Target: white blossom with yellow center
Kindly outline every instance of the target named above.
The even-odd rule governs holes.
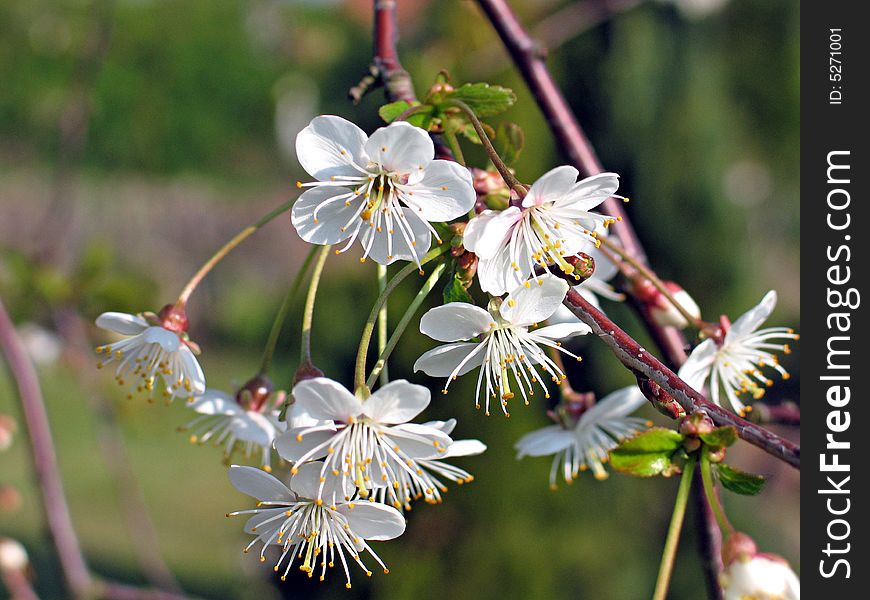
[[[421,318],[420,331],[433,339],[447,343],[425,353],[415,362],[414,369],[435,377],[448,377],[442,393],[446,394],[452,380],[480,366],[476,393],[477,407],[480,408],[481,393],[485,398],[485,411],[489,415],[490,399],[497,399],[504,413],[508,414],[508,402],[515,397],[514,389],[518,389],[526,405],[537,384],[549,398],[548,388],[543,379],[547,378],[558,385],[567,377],[557,363],[549,357],[542,347],[549,347],[579,360],[577,356],[563,348],[557,340],[587,333],[591,330],[587,325],[578,322],[557,324],[531,330],[532,326],[549,318],[563,302],[569,287],[565,280],[545,275],[535,283],[519,286],[503,300],[496,298],[490,304],[488,311],[468,303],[455,302],[431,309]],[[481,341],[460,341],[477,338]]]
[[[368,544],[368,540],[388,540],[400,536],[405,530],[405,521],[400,512],[393,508],[379,503],[347,499],[348,491],[342,488],[343,479],[334,479],[324,484],[321,480],[320,463],[308,463],[300,467],[290,480],[289,488],[274,476],[253,467],[233,465],[229,471],[230,482],[240,491],[259,500],[256,508],[229,513],[228,516],[251,515],[245,526],[245,532],[256,535],[255,539],[244,549],[246,553],[259,542],[262,546],[260,553],[261,563],[266,561],[265,551],[271,544],[280,547],[282,551],[274,566],[274,572],[282,572],[281,579],[285,580],[294,564],[299,560],[299,569],[310,577],[319,570],[319,580],[324,581],[328,569],[340,563],[345,575],[347,588],[351,587],[348,558],[359,565],[369,577],[372,573],[360,556],[366,551],[387,574],[388,569]]]
[[[777,352],[791,353],[790,346],[781,340],[797,340],[800,336],[790,328],[780,327],[757,329],[770,316],[776,304],[777,296],[775,291],[769,291],[762,301],[730,325],[720,344],[712,339],[705,340],[695,348],[679,371],[680,377],[695,389],[702,390],[705,384],[709,384],[710,400],[722,406],[722,390],[734,411],[742,415],[750,408],[741,400],[741,396],[757,400],[764,395],[766,387],[773,385],[773,381],[762,372],[763,367],[777,371],[783,379],[789,379],[789,373],[780,364]]]
[[[441,241],[430,222],[447,222],[466,214],[474,205],[476,198],[469,171],[453,161],[434,160],[434,144],[426,132],[405,122],[397,122],[376,131],[370,138],[354,124],[337,116],[318,116],[298,136],[296,142],[297,155],[301,165],[316,181],[296,185],[311,188],[301,195],[292,208],[292,222],[301,238],[313,244],[326,245],[345,244],[335,252],[343,252],[359,239],[363,247],[362,261],[369,257],[381,264],[390,264],[398,260],[411,260],[418,263],[429,249],[432,236]]]
[[[164,382],[163,395],[167,402],[177,397],[192,398],[205,392],[205,378],[201,368],[186,340],[178,333],[151,323],[141,316],[116,312],[105,312],[96,319],[96,325],[125,337],[121,341],[97,347],[97,352],[105,357],[97,366],[101,368],[111,363],[116,363],[115,378],[119,385],[130,388],[129,399],[136,392],[144,394],[150,399],[160,379]]]
[[[617,197],[618,175],[611,173],[602,173],[577,182],[578,170],[569,166],[560,166],[546,173],[532,185],[522,202],[522,207],[512,206],[502,211],[486,210],[469,222],[463,234],[463,245],[480,259],[477,274],[483,290],[494,295],[502,295],[527,280],[534,274],[536,266],[556,265],[568,275],[575,269],[564,259],[598,246],[594,233],[597,228],[608,225],[617,219],[589,211],[610,197]]]

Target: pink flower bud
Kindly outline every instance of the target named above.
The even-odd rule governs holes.
[[[776,555],[759,553],[753,540],[747,534],[735,533],[728,538],[721,553],[725,567],[720,580],[725,600],[742,600],[746,598],[753,598],[759,600],[800,600],[800,583],[798,578],[784,559]]]

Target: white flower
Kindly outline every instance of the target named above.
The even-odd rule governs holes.
[[[420,485],[427,498],[434,498],[434,490],[417,462],[421,459],[431,459],[445,453],[452,442],[450,437],[438,429],[424,425],[407,423],[425,409],[431,399],[427,388],[398,379],[380,388],[363,402],[335,381],[322,377],[302,381],[292,389],[296,403],[313,418],[328,421],[327,425],[294,427],[276,438],[275,447],[281,457],[297,465],[313,460],[324,459],[321,469],[324,481],[338,479],[357,487],[362,497],[368,497],[374,489],[390,485],[397,490],[403,477]]]
[[[244,551],[248,551],[258,542],[262,543],[259,560],[266,561],[265,550],[270,545],[280,546],[282,551],[274,566],[276,572],[280,571],[282,563],[288,560],[280,579],[285,580],[296,559],[300,559],[299,569],[311,577],[319,566],[319,580],[324,581],[327,568],[334,567],[337,559],[341,563],[346,579],[346,587],[351,588],[346,552],[369,576],[371,572],[359,556],[365,550],[388,573],[386,566],[365,541],[394,539],[404,532],[405,521],[400,512],[391,507],[369,501],[355,502],[346,498],[346,490],[340,490],[341,478],[322,483],[319,463],[310,463],[300,467],[290,480],[289,488],[273,476],[253,467],[232,466],[229,471],[230,480],[238,490],[257,499],[257,508],[232,512],[228,516],[251,514],[244,530],[257,536]]]
[[[548,426],[525,435],[515,445],[518,459],[528,456],[541,456],[554,455],[550,476],[550,487],[556,490],[556,480],[560,472],[567,483],[571,484],[581,471],[591,469],[596,479],[605,479],[608,475],[603,465],[608,459],[610,451],[622,441],[650,424],[643,419],[628,416],[645,403],[646,399],[637,387],[633,386],[612,392],[581,414],[575,425],[559,424]]]
[[[758,330],[759,326],[768,318],[775,306],[777,298],[775,291],[769,291],[760,303],[729,325],[720,345],[713,339],[706,340],[696,347],[679,371],[680,377],[693,388],[701,391],[705,383],[709,383],[710,399],[718,405],[722,405],[721,390],[723,389],[732,409],[741,414],[750,409],[737,396],[748,394],[754,399],[762,398],[766,388],[774,383],[760,371],[765,367],[773,368],[786,380],[790,375],[779,363],[778,357],[774,352],[781,351],[787,354],[791,351],[788,344],[774,343],[775,340],[796,340],[800,337],[790,328],[777,327]]]
[[[489,416],[489,399],[498,397],[503,411],[507,414],[508,401],[514,397],[510,381],[512,377],[527,405],[529,396],[534,395],[533,384],[538,383],[548,398],[550,394],[538,368],[558,385],[567,377],[540,346],[553,348],[578,359],[554,340],[589,333],[590,327],[578,322],[553,325],[530,331],[529,327],[550,317],[561,304],[569,287],[566,281],[549,276],[540,279],[536,285],[521,285],[503,300],[494,299],[488,311],[467,303],[456,302],[431,309],[421,318],[420,331],[433,339],[447,343],[425,353],[415,362],[414,371],[423,371],[431,376],[448,378],[443,391],[446,395],[451,380],[481,366],[476,393],[478,409],[482,392],[486,397],[486,412]],[[483,338],[478,342],[461,342],[479,337]]]
[[[556,264],[566,273],[572,273],[574,268],[565,261],[565,256],[572,256],[597,245],[593,232],[600,226],[605,226],[615,221],[613,217],[589,212],[609,197],[614,197],[618,184],[618,175],[610,173],[602,173],[577,182],[578,170],[569,166],[560,166],[546,173],[532,185],[522,204],[522,208],[513,206],[499,212],[487,210],[471,220],[463,233],[464,246],[479,257],[478,277],[483,290],[494,295],[502,295],[525,281],[533,274],[536,265]]]
[[[100,368],[112,362],[117,362],[115,377],[118,383],[140,393],[146,393],[150,399],[159,376],[164,382],[163,394],[168,402],[178,396],[189,398],[202,394],[205,390],[205,377],[183,332],[172,331],[156,323],[151,323],[142,316],[115,312],[105,312],[96,319],[96,325],[126,337],[122,340],[111,344],[97,347],[97,352],[107,356],[98,364]],[[134,397],[131,392],[128,397]]]
[[[410,501],[422,498],[429,503],[438,503],[442,501],[441,494],[448,489],[435,475],[439,475],[460,485],[473,481],[474,477],[467,471],[441,461],[447,458],[478,455],[486,451],[486,445],[475,439],[453,441],[445,453],[434,458],[417,460],[417,464],[420,468],[419,477],[411,478],[405,470],[398,470],[399,485],[381,487],[374,490],[374,498],[378,501],[391,504],[398,509],[411,510]],[[423,424],[450,435],[455,427],[456,419],[445,421],[434,421]],[[398,425],[402,429],[405,425]]]
[[[313,188],[304,192],[292,207],[292,222],[298,233],[305,241],[316,244],[337,244],[346,240],[342,253],[358,238],[364,249],[362,260],[369,256],[379,264],[389,264],[397,260],[412,260],[418,263],[429,248],[432,234],[441,242],[430,222],[446,222],[466,214],[474,205],[476,198],[469,171],[452,161],[434,160],[434,144],[426,132],[405,122],[397,122],[376,131],[370,138],[354,124],[337,116],[319,116],[297,136],[296,148],[301,166],[318,181],[296,185]]]
[[[246,458],[250,458],[255,452],[261,456],[261,468],[271,473],[271,450],[276,435],[286,429],[287,424],[278,420],[279,408],[273,403],[265,403],[258,407],[245,408],[232,396],[222,391],[214,389],[206,389],[204,394],[194,399],[188,406],[200,415],[182,427],[181,431],[192,430],[190,437],[191,443],[204,443],[211,442],[216,446],[224,446],[224,457],[228,460],[238,445]]]
[[[800,582],[797,576],[785,561],[777,557],[767,557],[761,553],[751,557],[741,557],[734,560],[727,566],[721,576],[721,580],[725,600],[800,600]]]

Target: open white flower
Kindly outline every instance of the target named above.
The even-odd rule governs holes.
[[[453,161],[434,160],[434,144],[426,132],[405,122],[397,122],[376,131],[370,138],[354,124],[337,116],[318,116],[300,133],[295,144],[300,165],[317,181],[297,185],[312,188],[303,193],[292,208],[292,222],[298,233],[305,241],[316,244],[336,244],[346,241],[341,253],[359,239],[364,249],[362,260],[369,256],[381,265],[399,260],[412,260],[418,263],[429,248],[432,234],[441,242],[430,222],[446,222],[461,216],[473,208],[476,198],[469,171]]]
[[[646,399],[635,385],[612,392],[581,414],[575,425],[559,424],[548,426],[525,435],[515,445],[518,459],[528,456],[541,456],[554,455],[550,476],[550,487],[555,490],[557,477],[561,473],[565,481],[570,484],[582,470],[591,469],[596,479],[604,479],[608,476],[603,464],[608,460],[610,451],[622,441],[650,424],[643,419],[628,416],[645,403]]]
[[[410,510],[412,500],[424,499],[427,503],[438,503],[442,501],[441,493],[446,492],[448,488],[436,477],[439,475],[460,485],[473,481],[474,477],[465,470],[442,461],[447,458],[479,455],[486,450],[486,445],[475,439],[453,441],[444,454],[430,459],[420,459],[416,462],[420,468],[417,478],[411,478],[405,470],[398,470],[399,486],[394,485],[377,488],[374,492],[375,499],[386,504],[391,504],[398,509]],[[450,435],[455,427],[456,419],[445,421],[434,421],[423,424]],[[397,428],[404,428],[400,424]]]
[[[761,369],[767,367],[776,371],[786,380],[790,374],[780,365],[776,352],[790,353],[790,346],[776,340],[799,340],[799,335],[789,328],[777,327],[758,330],[759,326],[768,318],[776,305],[777,297],[775,291],[769,291],[760,303],[728,326],[727,319],[723,324],[727,330],[719,345],[715,339],[707,339],[696,347],[679,371],[680,377],[695,389],[702,390],[705,384],[709,384],[710,400],[722,406],[722,389],[733,410],[743,415],[749,407],[738,397],[745,394],[756,400],[764,395],[766,387],[773,385],[773,381],[763,374]]]
[[[480,260],[477,273],[482,289],[494,295],[502,295],[532,276],[536,265],[556,264],[566,273],[572,273],[574,269],[564,258],[597,246],[593,233],[600,226],[606,226],[615,221],[613,217],[589,212],[609,197],[614,197],[618,186],[618,175],[611,173],[604,173],[577,181],[578,171],[571,166],[560,166],[546,173],[532,185],[520,207],[512,206],[503,211],[487,210],[471,220],[464,232],[463,245],[478,256]]]
[[[223,446],[225,459],[229,459],[236,449],[240,447],[246,459],[259,453],[262,469],[271,473],[271,456],[272,446],[276,435],[286,429],[287,424],[278,420],[279,409],[272,403],[246,409],[232,396],[222,391],[214,389],[206,389],[204,394],[194,399],[188,406],[200,415],[179,429],[183,431],[191,431],[190,442],[203,444],[211,442],[216,446]]]
[[[112,362],[117,362],[115,377],[119,385],[131,388],[129,399],[133,397],[132,390],[152,396],[158,377],[164,381],[163,395],[168,402],[179,396],[189,398],[202,394],[205,390],[205,376],[183,332],[171,331],[157,322],[151,323],[142,316],[116,312],[105,312],[96,319],[96,325],[126,337],[120,341],[97,347],[97,352],[106,356],[97,366],[101,368]]]
[[[479,409],[481,392],[486,395],[485,409],[488,416],[490,399],[499,398],[502,410],[508,415],[508,401],[515,397],[511,385],[512,378],[527,405],[534,392],[533,384],[538,383],[547,398],[550,394],[540,371],[558,385],[567,376],[540,346],[554,348],[574,358],[579,357],[564,349],[556,340],[588,333],[591,328],[579,322],[547,326],[531,331],[530,327],[549,318],[561,304],[569,287],[566,281],[547,275],[533,285],[521,285],[504,299],[493,299],[488,311],[468,303],[455,302],[431,309],[421,318],[420,331],[433,339],[447,343],[425,353],[415,362],[414,369],[435,377],[448,377],[442,392],[446,394],[451,381],[477,367],[481,367],[476,392],[477,405]],[[480,341],[462,341],[479,337]]]
[[[280,579],[285,580],[295,561],[300,558],[299,569],[312,578],[318,567],[321,582],[325,579],[327,569],[335,566],[337,556],[346,577],[346,587],[351,588],[346,552],[369,576],[371,572],[359,555],[365,550],[387,574],[388,570],[366,541],[392,539],[404,533],[405,521],[400,512],[391,507],[368,501],[355,502],[346,499],[347,491],[340,488],[343,480],[337,479],[322,483],[319,463],[310,463],[300,467],[290,480],[289,488],[273,476],[253,467],[231,466],[229,472],[230,481],[240,491],[257,499],[257,508],[229,513],[228,516],[251,514],[244,529],[257,537],[245,548],[246,553],[258,542],[262,543],[259,560],[266,562],[265,549],[271,545],[281,546],[282,551],[274,566],[276,572],[280,572],[283,561],[288,560]]]
[[[313,418],[328,421],[327,425],[294,427],[276,438],[275,447],[281,457],[297,465],[323,458],[321,469],[323,482],[339,479],[357,488],[362,497],[368,497],[374,489],[390,485],[396,489],[407,479],[421,486],[428,497],[433,497],[434,491],[418,463],[419,459],[430,459],[445,454],[452,441],[447,434],[433,427],[408,422],[424,410],[431,400],[428,388],[399,380],[393,381],[379,389],[363,402],[338,383],[327,378],[320,377],[300,382],[292,389],[296,404]]]

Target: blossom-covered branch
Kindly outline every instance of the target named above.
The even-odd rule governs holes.
[[[644,348],[603,313],[592,305],[575,290],[570,290],[564,303],[579,319],[591,327],[623,364],[640,378],[646,378],[656,383],[689,413],[699,409],[704,410],[718,426],[731,426],[736,427],[739,437],[797,468],[800,466],[800,448],[795,444],[712,403],[688,385],[675,373]]]

